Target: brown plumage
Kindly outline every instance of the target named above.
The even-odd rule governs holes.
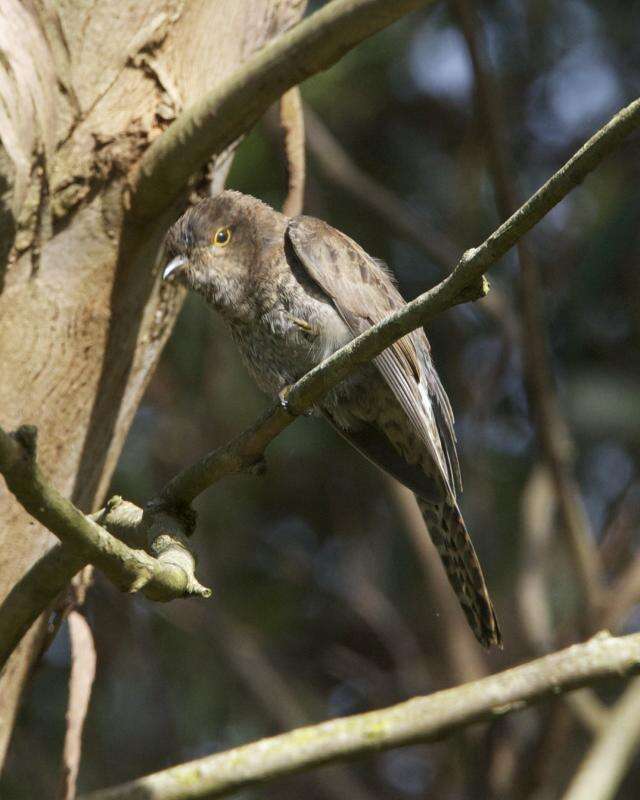
[[[224,317],[249,369],[262,389],[275,396],[345,343],[405,304],[386,268],[344,234],[318,219],[302,216],[289,219],[258,200],[236,192],[227,191],[188,210],[166,235],[166,250],[169,261],[164,277],[172,276],[199,293]],[[475,635],[484,646],[501,643],[501,635],[479,563],[456,500],[461,487],[451,406],[432,363],[428,341],[422,329],[409,333],[323,398],[317,410],[358,450],[413,491],[451,583]]]

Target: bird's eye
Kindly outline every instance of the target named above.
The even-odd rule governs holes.
[[[217,229],[213,237],[212,242],[215,246],[222,247],[226,246],[230,242],[231,238],[231,229],[228,227],[222,227]]]

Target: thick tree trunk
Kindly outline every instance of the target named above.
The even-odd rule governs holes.
[[[101,503],[130,423],[178,311],[181,297],[174,289],[159,285],[155,261],[162,234],[177,211],[175,207],[143,230],[126,225],[127,180],[148,144],[168,126],[175,114],[225,77],[270,37],[297,20],[303,9],[301,0],[113,0],[103,3],[0,0],[0,192],[0,423],[8,430],[27,423],[38,425],[38,460],[57,487],[87,511]],[[2,485],[0,489],[0,601],[38,557],[53,545],[55,538],[31,519]],[[24,681],[41,648],[43,620],[28,633],[0,677],[0,761],[4,757]]]

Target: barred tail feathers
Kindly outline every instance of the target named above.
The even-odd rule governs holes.
[[[428,503],[418,496],[417,501],[433,542],[440,556],[449,581],[456,595],[474,634],[480,643],[487,648],[493,645],[502,646],[502,638],[499,626],[484,578],[481,566],[461,514],[457,506],[445,502],[438,504]]]

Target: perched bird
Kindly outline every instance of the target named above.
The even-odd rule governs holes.
[[[405,304],[385,266],[343,233],[320,220],[307,216],[288,218],[257,199],[230,190],[192,206],[168,231],[164,245],[168,261],[162,277],[174,279],[202,295],[226,322],[248,368],[262,390],[275,397],[344,344]],[[455,498],[461,486],[451,407],[431,359],[430,346],[423,329],[408,334],[325,396],[317,409],[345,439],[369,459],[413,491],[449,579],[475,636],[485,646],[502,644],[500,631],[477,556]]]

